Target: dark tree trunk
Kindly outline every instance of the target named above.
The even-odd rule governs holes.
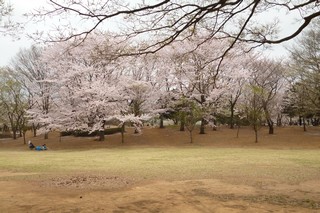
[[[180,126],[180,131],[185,131],[185,123],[184,119],[181,119]]]
[[[256,126],[254,126],[255,138],[255,143],[258,143],[258,127]]]
[[[282,126],[282,116],[279,112],[277,116],[277,125],[278,127]]]
[[[301,115],[300,117],[299,115],[299,126],[302,126],[303,122],[302,120],[303,120]]]
[[[231,114],[230,117],[230,129],[234,129],[234,106],[235,105],[231,104],[230,109]]]
[[[273,125],[270,125],[269,128],[269,134],[274,134],[274,129]]]
[[[203,117],[201,120],[200,129],[199,135],[200,134],[205,134],[205,129],[206,121]],[[200,105],[201,103],[201,107],[202,111],[204,109],[203,106],[206,100],[205,96],[202,94],[201,96],[201,100]]]
[[[263,107],[265,114],[266,119],[269,129],[269,134],[274,134],[274,129],[273,124],[274,124],[272,120],[269,112],[266,106]]]
[[[33,123],[33,137],[36,137],[37,135],[37,128]]]
[[[124,137],[125,127],[125,123],[123,123],[121,127],[121,143],[124,143]]]
[[[105,121],[102,121],[101,128],[98,133],[99,137],[99,141],[104,141],[105,139],[105,133],[104,135],[105,131],[104,133],[105,129]]]
[[[259,131],[255,130],[255,143],[258,143],[258,132]]]
[[[48,139],[49,137],[48,138],[49,133],[47,132],[45,132],[44,137],[44,139]]]
[[[267,123],[269,128],[269,134],[274,134],[274,130],[273,121],[271,119],[267,119]]]
[[[303,116],[302,120],[303,124],[303,130],[306,131],[307,131],[306,126],[305,118]]]
[[[99,136],[99,141],[104,141],[105,139],[104,131],[103,130],[99,130],[98,134]]]
[[[13,134],[13,139],[17,139],[17,133],[15,128],[12,128]]]
[[[206,122],[204,118],[202,118],[201,121],[200,129],[200,133],[198,134],[205,134],[205,122]]]

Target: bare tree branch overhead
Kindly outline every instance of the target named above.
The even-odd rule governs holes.
[[[4,0],[0,0],[0,36],[8,36],[17,37],[17,36],[22,28],[22,26],[18,23],[15,22],[11,20],[11,17],[14,9],[10,3],[10,2]]]
[[[200,0],[177,0],[147,1],[143,0],[131,1],[109,0],[49,0],[50,6],[45,9],[43,8],[32,14],[33,18],[37,20],[57,17],[64,21],[55,31],[50,31],[50,37],[46,40],[55,41],[63,41],[72,40],[83,41],[88,35],[97,30],[102,31],[109,30],[111,21],[117,22],[122,28],[116,32],[125,39],[147,40],[147,44],[139,48],[138,53],[154,53],[176,40],[183,40],[195,34],[202,33],[204,29],[208,34],[203,40],[199,41],[200,45],[213,38],[227,38],[231,39],[230,50],[235,43],[242,41],[250,44],[252,48],[266,44],[277,44],[290,40],[300,34],[313,20],[320,17],[320,4],[318,0],[295,0],[291,1],[285,0],[218,0],[214,1]],[[290,34],[278,36],[282,20],[276,17],[278,12],[290,16],[295,15],[295,20],[298,24],[296,28]],[[77,22],[69,21],[74,18]],[[65,20],[69,20],[66,24]],[[53,36],[52,32],[56,32]]]

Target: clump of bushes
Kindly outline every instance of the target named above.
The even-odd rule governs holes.
[[[99,132],[100,131],[88,132],[90,131],[74,130],[70,130],[68,131],[63,131],[61,132],[61,136],[67,136],[84,137],[91,137],[98,136]],[[109,135],[122,132],[121,131],[121,128],[107,128],[109,129],[105,129],[104,132],[105,135]]]

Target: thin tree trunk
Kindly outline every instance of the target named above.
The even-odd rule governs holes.
[[[121,142],[124,143],[124,135],[125,127],[125,123],[123,123],[121,127]]]
[[[164,121],[162,113],[160,116],[160,128],[164,128]]]
[[[279,112],[277,116],[277,125],[278,127],[282,126],[282,116]]]
[[[45,131],[44,138],[44,139],[48,139],[48,134],[50,133],[46,132]]]
[[[274,134],[274,131],[273,122],[271,118],[270,114],[266,106],[264,106],[263,109],[265,113],[265,117],[269,128],[269,134]]]
[[[237,138],[239,138],[239,135],[240,125],[238,125],[237,130]]]
[[[26,143],[26,131],[23,131],[23,139],[25,145]]]
[[[102,122],[101,131],[100,129],[98,133],[99,137],[99,141],[104,141],[105,139],[105,133],[104,135],[105,131],[104,133],[105,129],[105,121]]]
[[[254,128],[255,136],[255,143],[258,143],[258,131],[256,127]]]
[[[306,132],[307,131],[306,126],[305,118],[303,116],[302,120],[303,124],[303,130]]]
[[[35,127],[33,127],[33,137],[36,137],[37,135],[37,128]]]
[[[235,105],[231,104],[230,111],[231,112],[230,119],[230,129],[234,129],[234,106]]]
[[[192,131],[189,131],[190,141],[190,143],[193,143],[193,136]]]
[[[205,120],[203,117],[201,120],[200,131],[199,135],[200,134],[205,134]]]

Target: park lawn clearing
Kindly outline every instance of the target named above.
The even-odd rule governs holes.
[[[82,147],[70,149],[70,144],[65,144],[66,148],[59,148],[59,144],[48,143],[49,150],[40,152],[23,149],[19,146],[0,149],[0,188],[0,210],[7,212],[271,212],[316,212],[320,210],[320,149],[294,147],[267,148],[262,145],[246,147],[227,145],[223,147],[217,141],[217,146],[209,145],[199,140],[199,144],[176,146],[157,146],[135,145],[113,146],[98,145],[92,149]]]
[[[63,174],[68,173],[103,173],[105,172],[117,175],[130,176],[138,179],[141,178],[150,180],[163,179],[161,180],[202,179],[216,177],[220,177],[225,178],[234,176],[235,172],[239,176],[250,178],[269,178],[292,183],[296,183],[316,177],[320,174],[320,150],[283,150],[231,148],[195,147],[189,147],[175,148],[171,147],[169,148],[128,148],[99,149],[83,151],[49,151],[45,152],[19,151],[0,150],[0,170],[4,170],[16,172],[50,175],[59,173]]]

